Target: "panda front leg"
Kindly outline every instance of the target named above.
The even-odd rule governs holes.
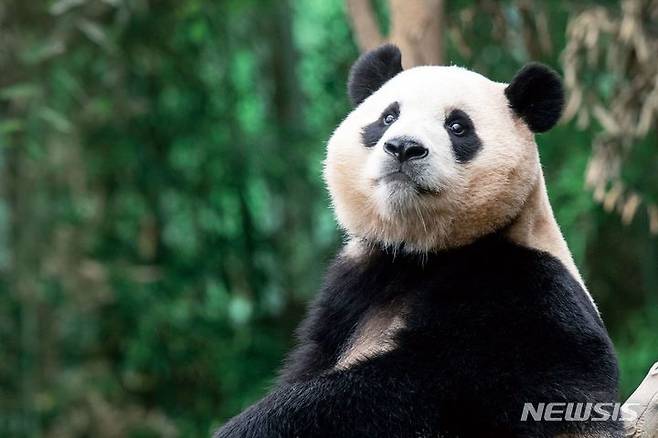
[[[215,438],[235,438],[340,437],[377,437],[418,438],[438,436],[438,413],[432,400],[422,400],[430,391],[422,391],[422,381],[399,370],[397,375],[381,368],[382,363],[377,358],[349,369],[336,371],[304,381],[281,385],[263,399],[232,419],[216,432]]]

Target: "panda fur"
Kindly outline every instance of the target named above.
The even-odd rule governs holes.
[[[521,70],[509,84],[496,83],[460,67],[426,66],[402,71],[400,51],[387,44],[363,55],[352,67],[348,87],[355,108],[337,128],[329,141],[324,171],[336,215],[349,240],[328,270],[323,286],[298,330],[299,343],[289,356],[273,392],[221,427],[216,437],[544,437],[563,436],[622,437],[622,424],[614,421],[520,421],[524,403],[577,402],[617,402],[618,368],[613,346],[556,223],[547,195],[533,133],[549,130],[559,119],[564,96],[558,75],[543,65],[532,64]]]

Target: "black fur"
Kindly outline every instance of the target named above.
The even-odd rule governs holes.
[[[398,103],[394,102],[386,108],[377,120],[364,127],[362,130],[362,139],[365,146],[374,147],[386,131],[391,125],[385,125],[384,118],[389,114],[393,114],[396,119],[399,118],[400,112],[400,108]]]
[[[481,148],[482,144],[477,134],[473,123],[469,116],[464,111],[458,110],[453,110],[448,116],[445,123],[447,132],[449,133],[454,153],[458,162],[464,163],[472,159]],[[461,124],[465,132],[461,135],[456,135],[449,129],[449,125],[456,122]]]
[[[512,244],[495,234],[464,248],[429,255],[427,259],[378,251],[361,263],[339,257],[329,270],[324,287],[299,330],[300,345],[290,356],[276,388],[265,398],[220,428],[216,437],[410,437],[546,437],[558,434],[609,431],[612,436],[621,436],[619,422],[520,422],[523,402],[614,402],[617,398],[618,366],[608,334],[584,291],[558,260],[548,254]],[[397,348],[342,371],[331,370],[364,313],[399,299],[407,304],[406,326],[396,337]]]
[[[386,82],[402,71],[401,58],[400,50],[395,45],[389,44],[385,44],[360,56],[351,68],[348,80],[348,93],[353,105],[356,106],[381,87]]]
[[[554,126],[560,118],[564,103],[564,92],[560,78],[553,70],[546,66],[538,63],[530,63],[522,68],[515,76],[505,90],[506,96],[513,111],[522,118],[533,132],[545,132]]]

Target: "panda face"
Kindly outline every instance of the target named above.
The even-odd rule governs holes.
[[[384,75],[384,83],[377,88],[362,78],[359,84],[363,90],[377,90],[363,96],[351,89],[352,96],[358,105],[337,128],[329,141],[325,167],[325,176],[340,225],[352,236],[394,247],[403,245],[406,250],[424,252],[462,245],[506,225],[518,214],[540,174],[538,153],[528,121],[513,107],[508,96],[511,88],[459,67],[426,66],[393,73],[391,80]]]

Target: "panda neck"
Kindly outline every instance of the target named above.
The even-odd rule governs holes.
[[[537,181],[526,202],[521,212],[506,231],[507,237],[512,241],[523,246],[547,252],[562,262],[562,263],[588,294],[585,284],[554,216],[549,200],[543,173],[540,169]]]
[[[596,305],[588,291],[555,218],[549,200],[543,173],[539,167],[536,182],[519,214],[502,232],[509,240],[522,246],[546,252],[559,260],[582,287],[596,309]],[[353,260],[367,259],[375,250],[383,248],[378,244],[365,239],[352,236],[343,248],[342,255]]]

